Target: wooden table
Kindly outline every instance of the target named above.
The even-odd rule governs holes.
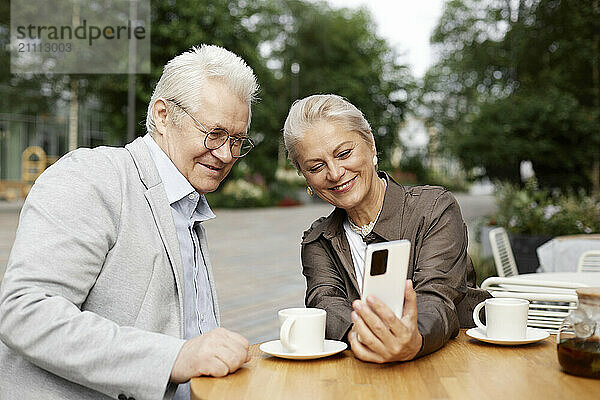
[[[383,365],[365,363],[355,359],[350,351],[319,360],[297,361],[280,359],[263,354],[256,345],[251,346],[251,361],[235,373],[224,378],[195,377],[191,382],[192,400],[209,399],[307,399],[311,400],[334,399],[338,400],[361,399],[504,399],[600,399],[600,380],[577,377],[561,372],[556,353],[555,335],[535,344],[513,347],[496,346],[479,342],[466,336],[463,330],[459,335],[439,351],[415,361]]]

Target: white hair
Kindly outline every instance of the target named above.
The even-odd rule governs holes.
[[[283,134],[284,142],[290,161],[299,169],[299,165],[297,161],[298,155],[295,148],[296,143],[301,139],[308,130],[318,122],[324,120],[329,122],[338,124],[348,130],[358,133],[362,139],[371,145],[375,146],[374,138],[369,124],[361,111],[347,100],[340,96],[332,94],[324,95],[313,95],[294,102],[290,109],[284,125]]]
[[[146,121],[146,127],[149,134],[154,134],[155,126],[152,110],[157,99],[162,98],[177,101],[177,104],[194,113],[199,111],[202,90],[207,78],[219,78],[243,101],[247,103],[249,108],[248,126],[250,125],[251,113],[251,104],[255,99],[259,86],[253,71],[241,57],[219,46],[202,44],[200,47],[196,46],[172,59],[165,65],[162,75],[155,88],[148,106]],[[172,112],[175,124],[183,112],[170,104],[166,105]]]

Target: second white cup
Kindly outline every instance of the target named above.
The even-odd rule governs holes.
[[[314,308],[290,308],[278,311],[279,320],[281,325],[280,332],[280,340],[285,350],[290,353],[306,354],[323,352],[324,347],[326,312],[325,310]]]
[[[490,298],[481,303],[476,306],[473,312],[473,319],[476,325],[486,333],[487,337],[498,339],[513,339],[517,340],[526,338],[527,332],[527,323],[529,303],[526,299],[506,298]],[[480,309],[485,306],[486,322],[487,326],[481,322],[479,318]]]

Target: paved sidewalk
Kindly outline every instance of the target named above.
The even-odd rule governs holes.
[[[205,223],[207,231],[211,258],[217,284],[223,326],[241,333],[254,344],[279,337],[278,329],[277,310],[289,307],[302,307],[304,303],[305,282],[301,272],[300,253],[300,243],[302,232],[318,217],[329,214],[331,206],[324,204],[287,208],[277,208],[246,210],[215,210],[217,218]]]
[[[223,326],[241,333],[253,343],[274,339],[278,337],[277,309],[304,305],[305,278],[301,275],[300,252],[300,241],[302,233],[316,217],[327,215],[332,208],[324,203],[314,203],[300,207],[233,210],[214,210],[218,218],[204,223],[207,230],[211,258],[217,283]],[[19,205],[0,204],[0,280],[4,271],[18,221]],[[494,213],[493,196],[474,196],[458,194],[457,198],[468,226],[477,217]]]

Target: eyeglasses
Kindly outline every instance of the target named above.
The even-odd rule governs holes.
[[[209,131],[193,116],[181,105],[176,100],[170,99],[165,99],[172,103],[186,113],[194,122],[196,128],[206,135],[204,139],[204,146],[210,150],[215,150],[221,147],[229,140],[232,157],[237,158],[245,157],[254,147],[253,141],[248,137],[237,137],[229,134],[227,130],[223,128],[215,128]]]

